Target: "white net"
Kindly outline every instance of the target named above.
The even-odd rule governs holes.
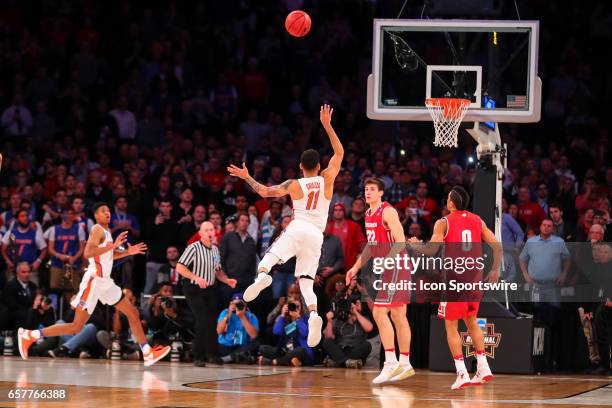
[[[470,100],[457,98],[433,98],[425,100],[425,104],[432,118],[434,125],[435,133],[434,146],[441,147],[458,147],[458,130],[470,104]]]

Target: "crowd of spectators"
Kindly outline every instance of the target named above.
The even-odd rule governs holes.
[[[261,353],[260,363],[301,365],[316,362],[318,355],[305,345],[303,306],[295,289],[292,261],[275,267],[273,288],[249,310],[238,309],[239,294],[254,277],[257,261],[291,219],[289,198],[260,199],[242,182],[227,176],[225,165],[247,163],[255,180],[272,185],[297,176],[299,155],[305,147],[317,147],[325,165],[331,150],[316,117],[321,103],[333,104],[335,127],[346,149],[344,167],[337,179],[316,284],[323,314],[331,310],[337,293],[343,291],[340,277],[353,262],[365,240],[364,216],[366,205],[360,194],[364,178],[374,174],[386,183],[385,199],[398,209],[406,235],[427,239],[436,220],[446,214],[444,199],[452,184],[473,188],[475,168],[469,160],[476,148],[467,135],[460,135],[460,150],[431,148],[431,124],[375,122],[365,118],[365,78],[371,70],[372,17],[394,17],[402,2],[290,0],[266,2],[74,2],[51,0],[30,7],[29,2],[8,1],[0,5],[0,150],[4,158],[0,180],[2,255],[0,262],[0,327],[13,330],[18,326],[35,328],[71,318],[69,310],[62,310],[77,287],[83,269],[82,248],[92,226],[91,205],[99,200],[109,202],[113,211],[112,232],[129,231],[129,241],[144,240],[149,248],[146,259],[126,258],[115,264],[112,277],[142,306],[149,335],[168,343],[177,335],[189,341],[193,317],[179,298],[182,284],[175,268],[179,255],[205,220],[213,222],[225,272],[239,282],[235,292],[224,286],[219,298],[219,342],[229,361],[247,361]],[[504,180],[503,242],[506,267],[503,278],[520,283],[540,278],[529,265],[535,256],[521,249],[527,239],[555,237],[566,242],[611,242],[612,171],[607,106],[612,100],[612,79],[598,44],[605,46],[612,35],[608,5],[560,7],[550,2],[533,2],[522,11],[523,18],[541,19],[540,74],[544,81],[541,123],[528,125],[502,125],[501,134],[508,147],[508,166]],[[104,311],[74,339],[61,339],[59,344],[38,345],[52,355],[103,355],[117,339],[129,356],[134,350],[127,324],[111,310],[97,306]],[[343,325],[330,311],[323,346],[334,365],[358,365],[351,360],[366,358],[364,340],[377,332],[368,325],[367,305],[356,299]],[[311,34],[300,40],[285,35],[283,21],[287,11],[305,7],[314,20]],[[552,279],[563,285],[578,282],[581,277],[561,269]],[[341,340],[344,325],[359,325],[358,337]],[[574,319],[576,308],[558,314],[558,319]],[[403,15],[418,15],[417,5],[409,5]],[[577,369],[569,362],[558,369]],[[90,334],[98,329],[97,344]],[[610,304],[602,307],[610,317]]]

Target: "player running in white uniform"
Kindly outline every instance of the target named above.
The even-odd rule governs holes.
[[[113,306],[128,318],[130,328],[141,347],[143,354],[145,366],[150,366],[165,357],[171,351],[169,346],[164,347],[158,346],[150,347],[147,341],[141,324],[138,310],[123,296],[123,292],[110,277],[114,259],[122,258],[126,256],[144,254],[148,247],[143,243],[132,245],[128,243],[125,251],[118,250],[126,242],[128,231],[123,232],[113,241],[109,228],[111,213],[109,207],[104,203],[96,203],[94,207],[94,216],[97,223],[92,229],[83,254],[89,260],[89,265],[82,279],[78,294],[71,303],[75,310],[73,322],[52,325],[41,330],[26,330],[19,327],[18,336],[19,351],[23,359],[28,359],[28,348],[41,337],[54,337],[63,335],[79,333],[93,312],[98,302]]]
[[[333,109],[328,105],[323,105],[320,110],[320,120],[330,140],[334,153],[329,162],[328,167],[320,172],[319,152],[310,148],[302,153],[300,164],[304,177],[297,180],[288,180],[279,185],[265,186],[259,183],[250,176],[244,162],[242,168],[232,165],[228,168],[229,174],[245,180],[261,197],[279,197],[289,194],[293,202],[293,219],[285,231],[273,244],[258,265],[259,273],[254,282],[245,291],[243,296],[245,301],[249,302],[255,299],[261,291],[272,283],[272,278],[269,273],[273,266],[296,256],[296,265],[295,274],[299,281],[300,289],[310,313],[308,324],[309,328],[307,343],[309,347],[315,347],[321,340],[322,319],[317,312],[317,298],[313,290],[314,280],[319,262],[324,231],[326,227],[330,202],[333,195],[334,181],[339,172],[344,154],[344,149],[331,124]]]

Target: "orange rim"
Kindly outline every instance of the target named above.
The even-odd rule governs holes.
[[[446,119],[455,119],[460,117],[463,109],[467,108],[471,104],[471,100],[460,98],[430,98],[425,100],[425,105],[429,108],[441,108],[443,114]]]

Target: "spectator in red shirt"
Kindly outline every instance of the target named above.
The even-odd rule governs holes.
[[[547,217],[544,211],[539,204],[531,200],[529,188],[525,187],[520,187],[518,194],[518,219],[527,226],[536,227]]]
[[[575,202],[575,206],[578,213],[578,224],[582,221],[586,211],[590,209],[598,209],[599,205],[599,197],[597,185],[595,179],[591,178],[587,178],[584,184],[584,193],[576,197]]]
[[[247,102],[251,102],[257,104],[262,104],[267,100],[268,94],[268,81],[265,73],[258,69],[258,64],[257,59],[251,58],[248,62],[247,70],[242,79],[244,98]]]
[[[203,181],[212,187],[213,191],[219,192],[225,185],[225,174],[222,170],[218,158],[213,157],[208,160],[208,166],[207,170],[203,173],[202,178]]]
[[[436,201],[428,197],[428,187],[426,182],[420,181],[417,186],[416,192],[416,196],[405,198],[395,205],[395,208],[401,213],[403,213],[408,205],[411,199],[416,198],[417,202],[417,208],[421,219],[428,224],[432,224],[433,216],[437,214],[439,210]]]
[[[360,226],[355,222],[346,218],[346,207],[341,203],[337,203],[333,206],[332,219],[328,221],[327,228],[328,233],[336,236],[340,239],[344,253],[344,264],[345,270],[350,268],[355,262],[357,257],[361,250],[363,245],[366,241],[365,237],[362,232]]]
[[[213,241],[213,244],[218,246],[224,233],[224,230],[222,224],[222,219],[221,214],[216,210],[212,210],[214,211],[210,211],[208,221],[212,223],[215,229],[215,237]],[[199,240],[200,236],[199,229],[189,240],[186,245],[189,245]]]

